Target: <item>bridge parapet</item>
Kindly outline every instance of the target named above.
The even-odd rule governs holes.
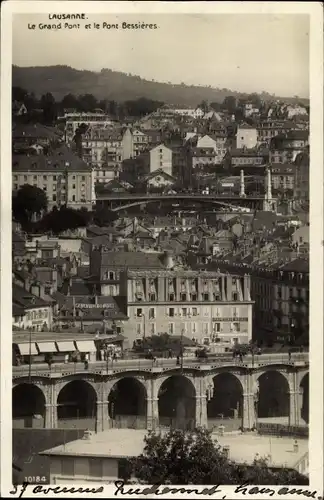
[[[237,369],[237,368],[255,370],[276,365],[281,365],[287,368],[292,367],[306,367],[309,363],[309,358],[308,353],[295,353],[289,360],[288,356],[279,355],[267,356],[250,356],[242,361],[236,358],[231,357],[224,359],[208,359],[205,361],[200,361],[195,358],[183,359],[182,367],[173,359],[157,359],[156,361],[136,359],[138,360],[123,360],[104,362],[100,361],[89,363],[87,369],[83,363],[54,364],[50,367],[44,364],[39,365],[37,364],[18,366],[13,367],[13,379],[18,378],[32,376],[51,378],[58,378],[76,374],[89,374],[101,376],[106,375],[112,375],[117,373],[132,372],[136,371],[152,373],[165,372],[184,369],[204,372],[220,368]]]

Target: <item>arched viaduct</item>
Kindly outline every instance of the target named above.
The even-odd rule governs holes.
[[[47,370],[30,377],[13,373],[13,419],[24,419],[38,414],[42,426],[53,428],[69,425],[74,419],[85,427],[101,430],[117,425],[118,419],[123,422],[122,426],[127,427],[138,426],[149,429],[167,426],[181,428],[191,426],[212,426],[221,419],[229,418],[240,428],[247,430],[254,428],[258,419],[269,418],[284,418],[290,426],[308,423],[308,362],[295,364],[260,364],[256,366],[212,366],[208,365],[179,368],[115,369],[108,373],[96,369],[81,370],[77,373],[68,368],[60,373],[51,373]]]

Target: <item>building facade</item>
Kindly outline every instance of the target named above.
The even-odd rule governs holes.
[[[21,155],[13,155],[12,162],[12,178],[13,190],[16,191],[25,184],[29,184],[37,187],[43,190],[47,194],[49,208],[55,205],[59,206],[65,204],[70,207],[76,208],[85,207],[91,208],[95,200],[94,196],[93,173],[91,166],[76,156],[67,148],[63,147],[54,151],[51,155],[33,155],[29,156]]]
[[[151,150],[149,154],[150,156],[150,173],[160,169],[164,171],[168,175],[172,176],[172,150],[164,145],[160,144]]]

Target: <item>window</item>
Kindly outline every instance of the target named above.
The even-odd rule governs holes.
[[[142,325],[139,323],[138,325],[137,323],[136,330],[137,335],[138,335],[140,336],[142,332]]]
[[[149,319],[155,319],[155,310],[154,308],[150,308],[149,311]]]
[[[115,278],[115,273],[113,272],[109,272],[109,278],[110,280],[114,280]]]
[[[18,190],[18,184],[14,184],[14,190]]]
[[[150,293],[150,301],[152,302],[156,301],[156,294],[154,293]]]
[[[72,180],[75,180],[76,178],[76,176],[74,174],[72,177]]]
[[[47,176],[45,175],[43,175],[43,180],[47,180]]]
[[[208,293],[204,293],[203,295],[203,299],[204,301],[208,301],[209,299],[209,294]]]
[[[136,311],[136,317],[141,318],[143,314],[142,308],[137,308]]]
[[[209,331],[209,323],[204,323],[203,326],[203,331],[204,335],[208,335]]]
[[[56,194],[53,194],[53,198],[52,196],[53,201],[56,201]]]
[[[240,330],[240,323],[238,322],[234,322],[233,325],[233,331],[239,332]]]
[[[193,293],[195,294],[191,294],[191,300],[193,301],[197,301],[197,294]]]
[[[277,293],[278,298],[281,299],[282,297],[282,290],[281,286],[278,286]]]
[[[169,323],[168,326],[168,333],[170,334],[174,334],[174,325],[173,323]]]
[[[56,191],[56,185],[54,183],[53,187],[53,191]]]
[[[233,295],[233,301],[237,301],[238,299],[238,293],[234,292]]]
[[[186,297],[186,293],[181,293],[181,301],[186,301],[187,295]]]
[[[33,180],[37,180],[37,176],[35,174],[33,177]]]
[[[76,185],[74,183],[72,186],[72,189],[75,189],[76,187]]]
[[[196,323],[191,323],[191,330],[192,334],[196,334],[197,332],[197,327]]]
[[[163,161],[160,161],[160,167],[164,166],[163,165]]]
[[[197,316],[198,314],[197,309],[198,308],[194,307],[192,309],[192,314],[193,316]]]
[[[56,181],[57,178],[56,175],[53,175],[53,181]]]
[[[76,199],[75,195],[72,195],[72,201],[75,202],[76,200]]]
[[[18,181],[18,176],[16,175],[14,175],[14,180],[17,181]]]
[[[214,322],[213,325],[213,333],[219,333],[221,329],[221,324],[218,322]]]
[[[101,458],[89,458],[89,476],[91,477],[102,478],[103,474],[103,462]]]
[[[239,313],[238,308],[235,307],[232,309],[232,313],[233,317],[238,317],[239,315]]]
[[[150,326],[150,334],[153,335],[155,334],[155,323],[151,323]]]
[[[82,176],[82,181],[85,181],[85,176]]]
[[[68,457],[64,457],[61,461],[61,465],[62,475],[67,476],[75,476],[75,465],[74,458]]]
[[[187,316],[187,308],[182,308],[182,316],[185,317]]]
[[[173,308],[169,308],[168,311],[168,316],[170,317],[174,317],[174,315],[175,309]]]

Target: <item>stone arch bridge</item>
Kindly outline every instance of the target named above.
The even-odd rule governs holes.
[[[92,367],[75,369],[71,366],[22,373],[18,368],[13,370],[13,420],[31,418],[36,414],[41,421],[41,426],[52,428],[62,427],[75,419],[79,422],[89,422],[86,426],[101,430],[114,426],[118,420],[123,421],[123,427],[134,427],[134,420],[140,423],[140,427],[148,429],[173,426],[180,428],[184,426],[211,426],[220,420],[227,419],[237,423],[237,427],[246,430],[253,429],[259,419],[285,419],[286,423],[292,426],[308,423],[309,372],[308,359],[301,361],[243,364],[229,363],[225,366],[220,364],[195,364],[183,367],[159,367],[153,366],[145,368],[118,367],[108,370]]]

